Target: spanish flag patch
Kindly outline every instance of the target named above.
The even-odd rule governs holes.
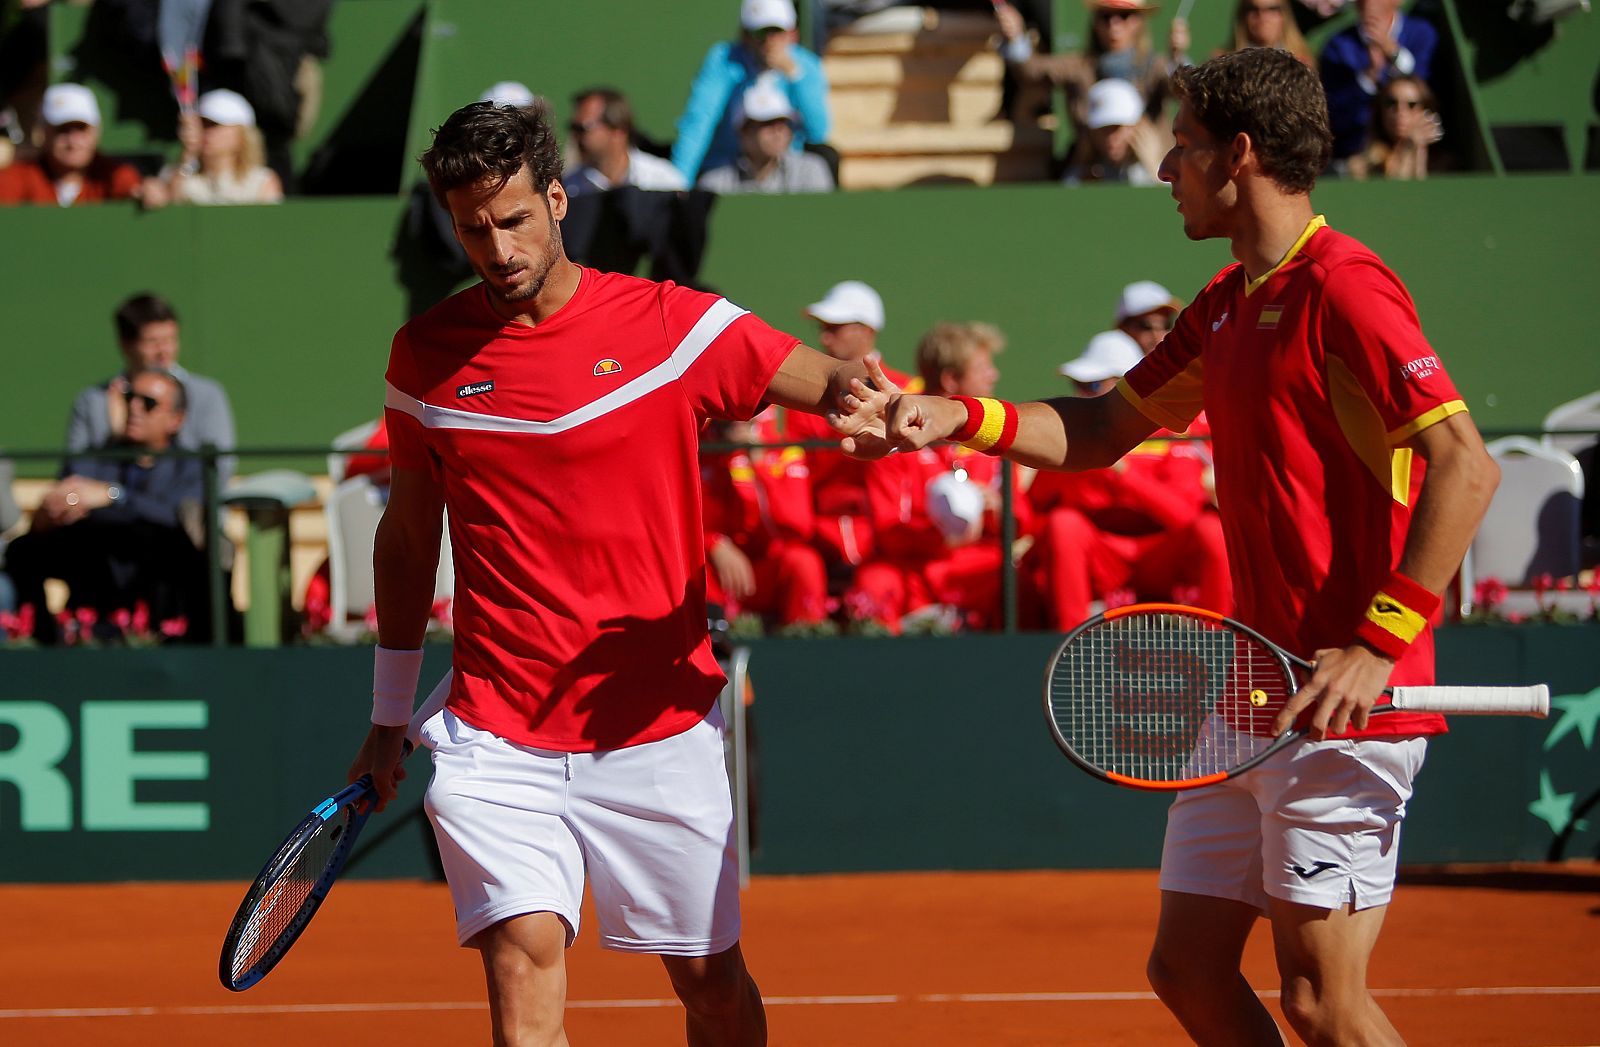
[[[1275,329],[1278,325],[1283,313],[1283,305],[1267,305],[1262,307],[1257,325],[1258,329]]]
[[[605,358],[596,363],[593,370],[593,375],[598,376],[602,376],[617,373],[622,369],[620,363],[616,360],[612,358]]]

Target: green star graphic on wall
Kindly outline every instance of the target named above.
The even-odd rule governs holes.
[[[1578,732],[1586,749],[1592,748],[1597,725],[1600,721],[1600,686],[1586,694],[1578,694],[1557,696],[1551,700],[1551,706],[1561,711],[1561,716],[1552,727],[1543,745],[1546,751],[1550,750],[1560,739],[1574,730]]]
[[[1538,800],[1528,805],[1529,812],[1549,825],[1553,834],[1560,834],[1568,825],[1571,819],[1574,803],[1575,793],[1555,793],[1548,771],[1541,771],[1540,782],[1541,795]]]

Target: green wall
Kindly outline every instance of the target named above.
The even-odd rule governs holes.
[[[1166,799],[1104,785],[1075,770],[1048,739],[1041,708],[1042,669],[1057,640],[1053,635],[945,639],[769,641],[756,645],[751,662],[759,756],[760,843],[754,870],[772,874],[863,870],[1148,867],[1157,861]],[[372,655],[363,647],[222,650],[0,650],[0,882],[246,878],[311,806],[339,787],[365,727]],[[1597,787],[1594,727],[1600,708],[1600,649],[1593,626],[1443,630],[1439,645],[1442,681],[1482,683],[1548,681],[1562,706],[1550,721],[1457,718],[1450,735],[1433,743],[1405,833],[1408,864],[1543,859],[1566,810]],[[423,876],[432,871],[419,806],[428,764],[414,757],[400,801],[369,825],[356,875]],[[1592,856],[1600,842],[1600,815],[1593,813],[1566,853]],[[424,681],[436,679],[448,662],[448,648],[430,646]]]
[[[72,392],[117,367],[110,312],[128,294],[150,288],[171,297],[184,319],[184,365],[225,382],[233,398],[243,446],[316,446],[380,410],[382,370],[392,332],[406,318],[406,296],[390,251],[401,217],[401,203],[384,197],[298,200],[275,208],[172,209],[148,215],[118,205],[89,209],[0,208],[0,240],[13,260],[0,287],[9,369],[0,408],[0,447],[59,447]],[[1121,285],[1152,277],[1187,298],[1229,259],[1223,244],[1186,242],[1164,192],[1024,186],[986,189],[936,188],[804,198],[730,198],[717,202],[702,280],[781,327],[814,339],[799,311],[838,279],[864,278],[882,291],[889,315],[882,346],[890,363],[908,367],[919,334],[938,319],[983,319],[999,324],[1011,339],[1002,363],[1001,394],[1026,399],[1065,392],[1054,368],[1108,323]],[[1403,276],[1418,302],[1425,330],[1442,354],[1483,428],[1535,427],[1552,406],[1600,387],[1589,312],[1600,268],[1600,181],[1588,175],[1508,178],[1464,177],[1419,183],[1329,184],[1313,197],[1335,226],[1366,240]]]

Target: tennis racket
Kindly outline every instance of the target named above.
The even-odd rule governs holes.
[[[1306,734],[1301,727],[1274,735],[1271,724],[1314,665],[1276,645],[1245,625],[1208,610],[1169,604],[1138,604],[1114,609],[1091,618],[1068,633],[1050,661],[1045,678],[1045,709],[1053,739],[1073,762],[1093,776],[1118,785],[1151,790],[1184,790],[1212,784],[1246,772]],[[1540,685],[1524,687],[1402,686],[1385,689],[1391,703],[1374,706],[1370,715],[1407,711],[1544,716],[1549,712],[1548,687]]]
[[[368,774],[317,805],[286,838],[260,872],[242,900],[224,939],[218,971],[223,986],[237,992],[250,988],[267,975],[286,954],[307,927],[349,859],[355,843],[379,797]],[[402,752],[408,756],[414,747],[407,738]]]

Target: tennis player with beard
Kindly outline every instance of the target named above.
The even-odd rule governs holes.
[[[1173,331],[1105,396],[1023,404],[901,395],[885,402],[888,445],[909,450],[948,437],[1034,467],[1075,470],[1109,466],[1160,427],[1182,432],[1203,408],[1212,426],[1217,494],[1239,620],[1318,665],[1309,682],[1285,707],[1274,729],[1308,724],[1310,735],[1240,778],[1182,794],[1170,810],[1161,868],[1162,908],[1148,973],[1159,995],[1197,1043],[1235,1046],[1283,1043],[1282,1033],[1239,969],[1245,942],[1258,917],[1270,919],[1286,1019],[1307,1044],[1400,1044],[1402,1040],[1366,987],[1367,965],[1393,892],[1401,821],[1429,736],[1445,729],[1437,715],[1403,713],[1367,718],[1384,685],[1433,682],[1431,619],[1491,499],[1499,475],[1446,372],[1422,333],[1414,304],[1400,280],[1366,246],[1328,226],[1308,195],[1331,150],[1325,97],[1315,74],[1287,52],[1260,47],[1176,71],[1176,144],[1160,166],[1190,239],[1227,239],[1237,262],[1220,271],[1178,318]]]
[[[708,418],[749,419],[766,403],[828,415],[841,433],[863,433],[865,369],[818,354],[717,295],[581,267],[564,256],[559,225],[567,207],[557,143],[546,109],[477,103],[457,111],[438,130],[421,163],[481,281],[409,322],[394,337],[386,379],[394,481],[374,549],[378,622],[373,725],[350,770],[351,779],[370,771],[384,801],[394,797],[420,664],[444,512],[447,508],[456,574],[453,673],[445,706],[421,726],[435,766],[426,799],[454,901],[460,942],[482,953],[496,1044],[564,1044],[565,950],[579,931],[579,905],[587,877],[604,948],[660,955],[686,1013],[689,1044],[764,1044],[762,1000],[741,956],[738,880],[717,697],[725,681],[708,644],[697,435]]]

